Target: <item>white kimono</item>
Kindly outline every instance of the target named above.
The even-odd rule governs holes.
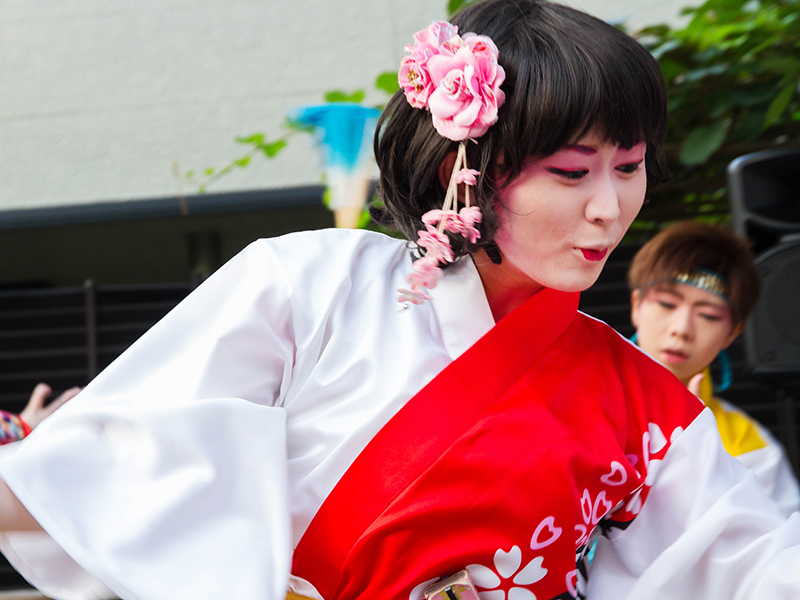
[[[404,242],[366,231],[332,230],[300,233],[256,242],[223,267],[22,443],[0,448],[0,474],[48,534],[7,533],[0,544],[10,563],[45,594],[62,600],[119,597],[129,600],[219,599],[283,600],[287,590],[292,551],[329,492],[368,442],[410,398],[495,324],[474,265],[467,259],[448,271],[432,294],[434,300],[398,313],[396,288],[405,287],[412,257]],[[712,415],[706,409],[673,444],[656,473],[647,503],[630,527],[600,541],[589,581],[589,599],[779,599],[800,597],[800,519],[783,520],[750,473],[724,451]]]

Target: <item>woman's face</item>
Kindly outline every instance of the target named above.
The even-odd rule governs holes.
[[[644,143],[626,149],[604,141],[593,129],[584,138],[543,159],[531,161],[516,180],[500,191],[496,208],[501,223],[496,238],[503,260],[499,268],[518,281],[526,279],[535,286],[567,291],[582,291],[591,286],[597,279],[610,253],[618,244],[642,206],[646,188],[646,175],[644,162],[646,147]]]
[[[637,344],[686,384],[694,375],[703,371],[716,357],[721,350],[728,347],[742,330],[742,325],[734,326],[728,302],[713,293],[685,283],[655,284],[642,291],[637,290],[632,295],[632,321],[637,330]]]

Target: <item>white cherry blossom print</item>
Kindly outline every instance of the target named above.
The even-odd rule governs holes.
[[[517,545],[507,552],[501,549],[497,550],[494,556],[494,569],[481,565],[474,564],[467,567],[470,577],[475,585],[480,588],[479,595],[482,600],[536,600],[535,594],[522,586],[532,585],[545,577],[548,571],[543,565],[544,557],[536,557],[520,570],[522,563],[522,551]],[[514,586],[509,589],[507,595],[504,589],[495,589],[510,578]]]
[[[656,454],[662,450],[667,444],[667,440],[659,425],[651,422],[648,426],[648,431],[650,435],[650,445],[649,450],[651,455]]]
[[[609,473],[602,475],[600,479],[601,483],[610,486],[619,486],[625,484],[627,481],[627,474],[622,464],[617,461],[612,461],[610,466],[611,470]]]
[[[561,536],[563,529],[555,525],[555,518],[552,516],[548,516],[537,526],[532,537],[530,546],[531,550],[536,550],[544,548],[552,544]]]
[[[642,501],[641,496],[645,486],[642,485],[633,493],[625,508],[626,511],[633,515],[638,515],[641,510],[642,506]]]
[[[652,486],[656,478],[661,465],[662,461],[658,459],[654,459],[650,461],[649,467],[645,481],[645,486]]]

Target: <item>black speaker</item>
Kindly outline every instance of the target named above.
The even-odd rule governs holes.
[[[729,164],[728,171],[732,215],[735,230],[753,241],[756,263],[762,283],[762,296],[747,324],[744,337],[747,363],[754,375],[775,378],[800,378],[800,148],[763,151],[739,157]]]

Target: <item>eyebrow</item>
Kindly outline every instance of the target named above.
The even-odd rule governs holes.
[[[583,155],[592,155],[598,153],[595,149],[587,146],[578,144],[568,145],[564,146],[564,150],[576,152]]]
[[[693,303],[693,306],[704,307],[708,307],[724,311],[729,306],[725,303],[719,303],[708,301],[700,301]],[[662,288],[654,288],[655,293],[656,292],[664,293],[676,296],[685,301],[685,296],[675,289],[664,287]]]

